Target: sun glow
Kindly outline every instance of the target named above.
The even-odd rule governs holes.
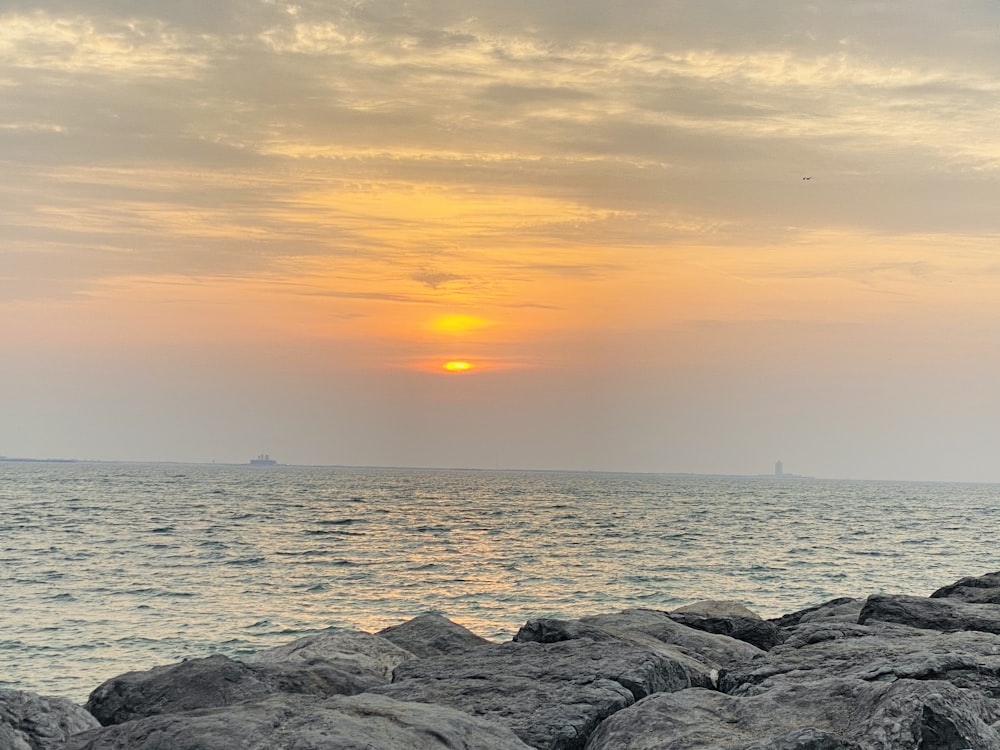
[[[453,373],[459,373],[471,371],[473,368],[473,364],[464,360],[451,360],[443,364],[442,367],[445,371]]]
[[[437,333],[451,335],[461,335],[486,327],[490,323],[482,317],[473,315],[459,314],[451,314],[437,318],[431,322],[430,326],[433,331]]]

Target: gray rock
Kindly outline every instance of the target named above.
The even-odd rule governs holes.
[[[637,630],[616,631],[578,620],[560,620],[543,618],[530,621],[524,625],[514,637],[514,642],[523,643],[556,643],[582,639],[586,639],[599,643],[624,643],[646,649],[673,661],[684,668],[689,675],[692,685],[714,685],[717,678],[718,671],[711,664],[692,655],[685,649],[664,642],[647,633]]]
[[[414,654],[384,638],[361,631],[346,629],[331,629],[324,632],[304,637],[283,645],[247,656],[242,659],[245,663],[255,665],[310,666],[325,665],[350,674],[379,676],[386,682],[390,681],[394,669],[405,661],[415,658]]]
[[[729,617],[736,618],[761,620],[760,616],[739,602],[723,600],[701,600],[675,609],[670,612],[674,613],[691,614],[709,617],[725,618]]]
[[[655,651],[622,641],[595,642],[588,637],[555,643],[515,642],[486,646],[467,653],[412,661],[397,667],[393,684],[371,690],[397,699],[446,705],[508,725],[526,744],[546,750],[582,748],[588,736],[604,718],[654,692],[682,689],[708,681],[696,681],[686,667]]]
[[[175,713],[206,707],[227,705],[272,694],[277,691],[260,671],[224,656],[216,655],[204,658],[188,660],[175,664],[156,667],[150,670],[129,672],[106,681],[90,694],[85,707],[105,726],[154,715]]]
[[[701,669],[709,673],[736,663],[741,663],[762,653],[762,649],[730,637],[706,632],[675,622],[667,612],[631,608],[620,613],[590,616],[568,621],[549,619],[532,620],[525,624],[515,636],[514,641],[554,642],[587,636],[597,641],[623,640],[658,649],[666,655],[679,661],[684,660],[694,669],[701,664]]]
[[[796,646],[792,639],[761,657],[720,674],[719,686],[722,691],[739,695],[757,694],[768,690],[778,682],[810,682],[833,676],[872,682],[891,682],[903,679],[946,681],[960,688],[975,690],[987,696],[1000,696],[1000,639],[990,634],[973,632],[945,633],[894,626],[891,631],[855,626],[856,630],[843,637]]]
[[[808,622],[818,618],[857,621],[857,617],[864,602],[855,598],[842,597],[769,620],[773,624],[782,629],[796,626],[803,622]]]
[[[108,680],[90,694],[86,707],[103,725],[116,724],[142,717],[231,704],[276,693],[306,694],[319,696],[352,695],[389,682],[394,668],[405,661],[416,658],[413,654],[380,637],[350,629],[332,629],[236,660],[218,655],[128,673]]]
[[[1000,634],[1000,604],[971,603],[952,598],[935,598],[901,595],[874,594],[868,597],[858,619],[859,624],[866,624],[873,621],[896,623],[911,627],[948,632],[971,630]]]
[[[818,729],[808,728],[792,730],[784,734],[771,737],[763,742],[758,742],[748,745],[740,750],[867,750],[867,747]]]
[[[4,750],[33,750],[27,739],[27,734],[21,731],[13,729],[10,725],[4,723],[0,723],[0,748],[4,748]]]
[[[381,696],[364,694],[323,699],[309,696],[279,695],[229,706],[147,718],[78,735],[70,739],[64,750],[274,750],[281,748],[300,750],[455,750],[462,748],[481,750],[528,750],[509,729],[446,707],[400,702]]]
[[[99,726],[95,718],[83,708],[64,698],[41,696],[33,693],[9,689],[0,689],[0,747],[4,750],[52,750],[61,749],[69,736]]]
[[[743,697],[696,689],[652,696],[606,719],[589,741],[585,750],[808,750],[989,750],[1000,750],[1000,734],[990,725],[998,719],[995,706],[984,698],[946,683],[902,680],[891,683],[870,683],[859,680],[835,677],[816,681],[785,681],[760,694]]]
[[[668,613],[671,619],[685,626],[706,632],[725,636],[748,643],[762,650],[766,651],[784,642],[786,636],[777,626],[758,617],[752,618],[733,616],[712,616],[676,611]]]
[[[940,588],[931,594],[931,598],[955,598],[966,602],[1000,604],[1000,572],[995,572],[976,577],[965,577],[953,584]]]
[[[399,625],[391,626],[377,632],[376,635],[386,639],[420,658],[463,652],[491,644],[488,640],[440,615],[432,613],[425,613]]]
[[[905,626],[888,623],[873,622],[867,625],[860,625],[845,618],[830,617],[825,619],[803,620],[801,624],[784,630],[785,638],[783,645],[794,648],[821,643],[827,641],[880,635],[890,638],[896,637],[905,638],[926,635],[925,631]]]

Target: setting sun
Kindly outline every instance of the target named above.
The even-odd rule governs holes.
[[[449,361],[443,364],[443,369],[448,372],[460,373],[461,372],[467,372],[473,369],[472,363],[462,360],[452,360],[454,361]]]

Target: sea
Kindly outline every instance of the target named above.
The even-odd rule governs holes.
[[[855,481],[804,478],[366,468],[0,461],[0,686],[83,701],[103,681],[125,672],[218,653],[235,658],[334,627],[374,632],[426,612],[437,612],[493,641],[509,640],[526,620],[538,617],[572,618],[636,607],[667,610],[704,599],[737,601],[764,617],[774,617],[843,596],[863,597],[877,592],[925,595],[959,578],[1000,569],[995,537],[1000,485]]]

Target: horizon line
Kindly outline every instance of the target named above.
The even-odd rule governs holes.
[[[432,471],[520,473],[589,474],[721,478],[834,481],[861,482],[894,482],[924,484],[956,484],[999,485],[1000,481],[975,480],[829,477],[791,473],[757,473],[753,474],[714,472],[594,469],[450,466],[429,466],[378,464],[333,464],[287,463],[278,462],[269,466],[253,466],[250,462],[175,460],[167,459],[98,459],[18,457],[0,456],[0,463],[114,464],[133,465],[173,465],[243,467],[259,470],[293,468]]]

